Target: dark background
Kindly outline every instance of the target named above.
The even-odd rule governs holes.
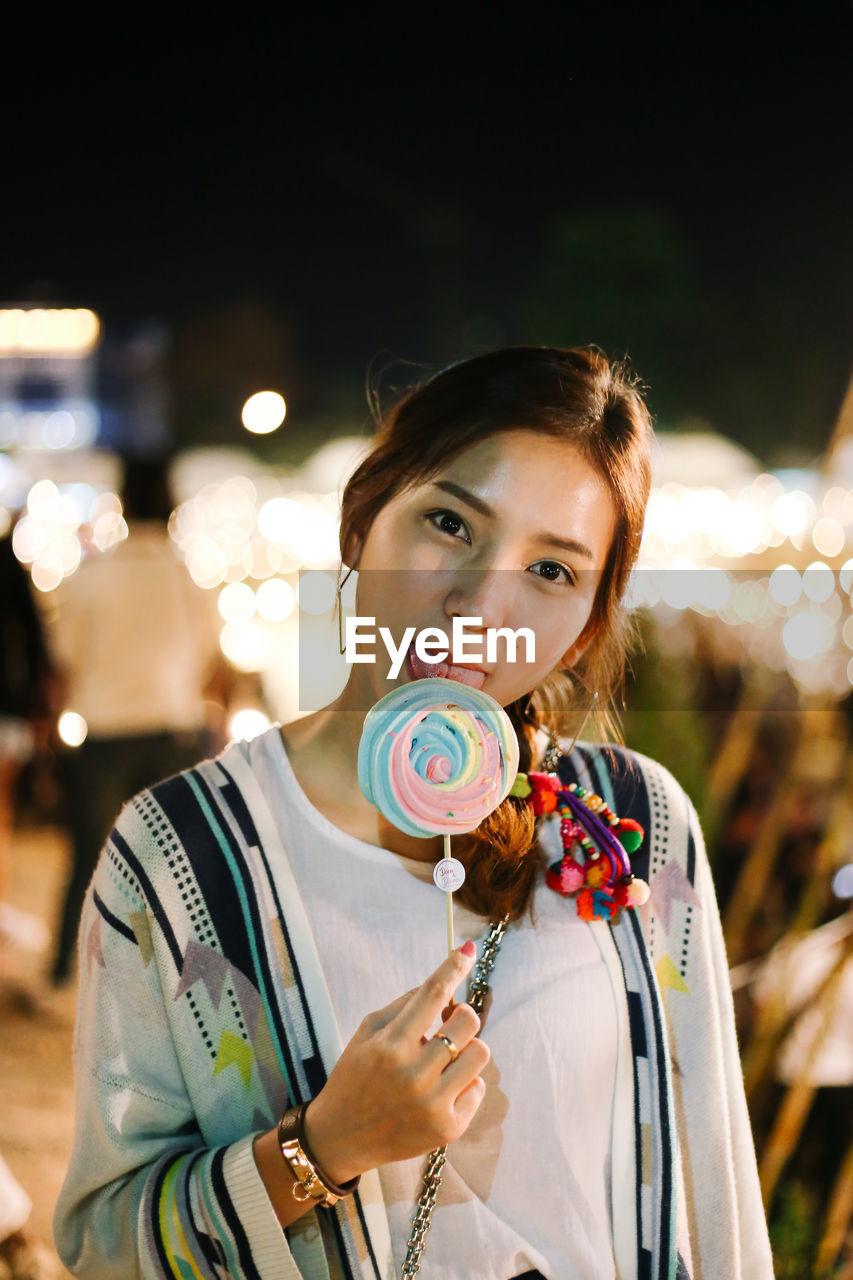
[[[552,12],[507,5],[412,6],[405,10],[280,12],[265,22],[230,11],[233,30],[161,17],[119,37],[8,43],[0,90],[4,140],[0,301],[92,306],[112,340],[145,333],[163,338],[175,442],[239,440],[239,405],[258,386],[272,385],[288,398],[287,429],[259,448],[282,451],[327,432],[360,429],[366,420],[364,381],[369,369],[387,390],[411,375],[382,371],[395,358],[429,366],[502,342],[598,343],[609,353],[631,355],[661,427],[712,425],[775,466],[812,460],[826,443],[849,376],[853,245],[850,80],[853,16],[848,5],[566,5]]]

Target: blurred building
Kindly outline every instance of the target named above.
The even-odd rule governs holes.
[[[96,441],[100,424],[96,398],[96,354],[101,336],[99,318],[89,309],[19,305],[0,308],[0,449],[49,451],[88,447]]]
[[[162,368],[166,345],[166,331],[156,324],[142,327],[127,335],[104,334],[98,315],[86,308],[20,304],[0,306],[0,449],[54,452],[95,446],[123,452],[162,453],[167,441],[167,413]]]

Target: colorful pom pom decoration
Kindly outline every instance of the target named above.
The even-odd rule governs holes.
[[[548,868],[545,879],[548,887],[563,896],[575,896],[578,914],[582,920],[612,920],[621,908],[634,909],[648,901],[650,891],[646,882],[632,875],[629,856],[639,849],[645,834],[641,825],[631,818],[618,818],[600,797],[575,783],[564,784],[556,774],[532,771],[518,774],[509,794],[526,800],[536,816],[559,812],[563,857]]]

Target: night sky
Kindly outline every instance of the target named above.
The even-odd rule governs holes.
[[[554,16],[520,6],[432,5],[399,11],[325,10],[207,37],[170,27],[115,39],[58,41],[22,56],[3,76],[4,160],[0,294],[6,302],[46,299],[96,308],[113,334],[156,320],[176,333],[205,314],[251,301],[287,324],[306,409],[319,410],[330,387],[362,382],[368,365],[386,353],[429,363],[502,341],[621,341],[638,360],[645,350],[654,386],[674,377],[676,410],[732,419],[721,427],[749,436],[746,408],[738,421],[738,402],[790,404],[784,370],[802,354],[802,412],[825,436],[849,376],[853,266],[850,68],[853,63],[853,14],[848,5],[566,5]],[[567,303],[560,333],[542,323],[537,294],[552,277],[548,257],[558,219],[616,217],[610,241],[620,240],[623,211],[653,210],[690,268],[690,323],[679,325],[677,289],[669,318],[650,346],[637,318],[611,329],[605,287],[598,308]],[[713,363],[742,370],[744,394],[714,399],[715,378],[699,374]],[[762,378],[752,385],[732,352],[754,341]],[[586,256],[584,289],[596,293],[596,246]],[[632,274],[632,254],[624,249],[625,266],[610,269],[610,290]],[[702,296],[717,319],[703,329]]]

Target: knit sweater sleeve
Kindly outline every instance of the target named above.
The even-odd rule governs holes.
[[[643,913],[655,973],[661,993],[671,1053],[673,1089],[692,1259],[691,1280],[772,1280],[773,1265],[764,1210],[762,1205],[751,1125],[746,1102],[725,943],[715,889],[698,816],[690,798],[668,770],[638,753],[632,753],[644,774],[652,833],[648,874],[652,898]]]
[[[129,805],[105,848],[86,900],[80,930],[80,991],[74,1049],[76,1088],[76,1130],[72,1155],[54,1218],[55,1241],[64,1264],[73,1275],[90,1280],[173,1277],[218,1280],[225,1276],[296,1280],[304,1274],[297,1266],[254,1163],[251,1132],[212,1146],[202,1135],[190,1079],[175,1044],[182,1031],[174,1001],[165,997],[160,971],[158,914],[165,908],[146,891],[143,854],[132,850],[128,837],[134,829]]]
[[[695,886],[702,919],[697,942],[702,951],[694,968],[694,991],[712,1016],[711,1026],[690,1053],[689,1042],[684,1042],[681,1084],[685,1085],[685,1105],[691,1109],[693,1188],[694,1201],[716,1195],[729,1217],[729,1232],[721,1233],[714,1215],[694,1205],[698,1220],[701,1269],[697,1269],[697,1280],[724,1274],[749,1280],[772,1280],[774,1271],[757,1170],[756,1154],[746,1100],[726,950],[714,885],[697,814],[690,800],[684,795],[690,841],[695,847]],[[708,1111],[717,1110],[716,1124],[709,1115],[703,1124],[703,1104]],[[691,1053],[688,1074],[686,1056]]]

